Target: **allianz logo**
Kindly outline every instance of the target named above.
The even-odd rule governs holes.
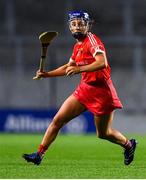
[[[40,118],[29,115],[15,115],[11,114],[7,116],[6,122],[4,127],[6,132],[30,132],[37,133],[44,132],[47,128],[51,122],[52,120],[52,118]],[[65,126],[61,131],[67,133],[85,133],[87,130],[87,122],[84,116],[81,115],[81,116],[75,118],[66,125]]]
[[[31,132],[40,132],[45,131],[49,124],[50,124],[51,120],[51,118],[37,118],[30,115],[9,115],[6,120],[5,127],[5,131],[12,132],[21,132],[23,131],[28,132],[26,131]]]

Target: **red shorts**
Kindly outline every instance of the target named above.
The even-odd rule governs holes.
[[[102,115],[111,113],[114,109],[123,107],[118,97],[115,89],[111,80],[109,80],[105,82],[104,85],[100,85],[96,86],[90,85],[83,82],[81,82],[77,88],[73,93],[73,94],[79,101],[82,104],[91,112],[96,115]]]

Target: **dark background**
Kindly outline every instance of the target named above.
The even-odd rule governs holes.
[[[93,32],[101,38],[105,45],[107,52],[107,57],[112,69],[112,78],[117,89],[119,97],[121,98],[124,108],[121,112],[127,116],[135,117],[135,115],[143,119],[145,118],[146,108],[146,54],[146,0],[125,0],[121,1],[113,0],[50,0],[0,0],[0,109],[48,109],[53,107],[58,108],[67,96],[72,93],[79,81],[81,76],[75,76],[71,78],[65,77],[46,79],[39,81],[31,80],[39,66],[40,48],[40,43],[38,38],[39,34],[45,31],[58,31],[59,35],[53,42],[49,48],[46,65],[46,70],[50,70],[59,66],[67,62],[71,54],[74,41],[68,29],[67,18],[67,12],[70,10],[85,10],[94,18],[95,22],[93,29]]]

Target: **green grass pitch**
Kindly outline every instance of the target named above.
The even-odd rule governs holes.
[[[146,178],[146,136],[134,135],[128,135],[129,138],[134,137],[138,140],[138,144],[134,162],[128,166],[123,165],[123,149],[118,146],[103,140],[99,139],[94,135],[62,135],[60,134],[56,140],[47,152],[40,166],[36,166],[30,163],[25,162],[21,157],[23,153],[30,153],[36,151],[37,148],[42,139],[42,135],[4,134],[0,134],[0,179],[13,179],[17,178],[22,179],[73,179],[99,179],[99,178],[103,179],[107,178],[116,179],[126,178],[135,179],[135,178],[140,179]]]

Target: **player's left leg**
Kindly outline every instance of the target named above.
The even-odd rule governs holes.
[[[125,149],[124,156],[124,161],[125,165],[128,165],[133,161],[135,149],[136,149],[136,140],[134,139],[129,140],[121,133],[117,130],[112,128],[111,125],[113,120],[114,112],[112,112],[106,115],[99,116],[95,115],[94,118],[96,128],[97,136],[100,138],[105,139],[112,142],[113,143],[121,145]]]
[[[48,148],[56,138],[60,129],[71,120],[79,115],[87,109],[72,95],[68,97],[62,105],[59,110],[56,114],[52,121],[48,127],[45,133],[41,143],[39,147],[37,152],[30,154],[23,154],[23,158],[28,162],[33,162],[33,163],[38,165],[40,164],[43,157]]]

